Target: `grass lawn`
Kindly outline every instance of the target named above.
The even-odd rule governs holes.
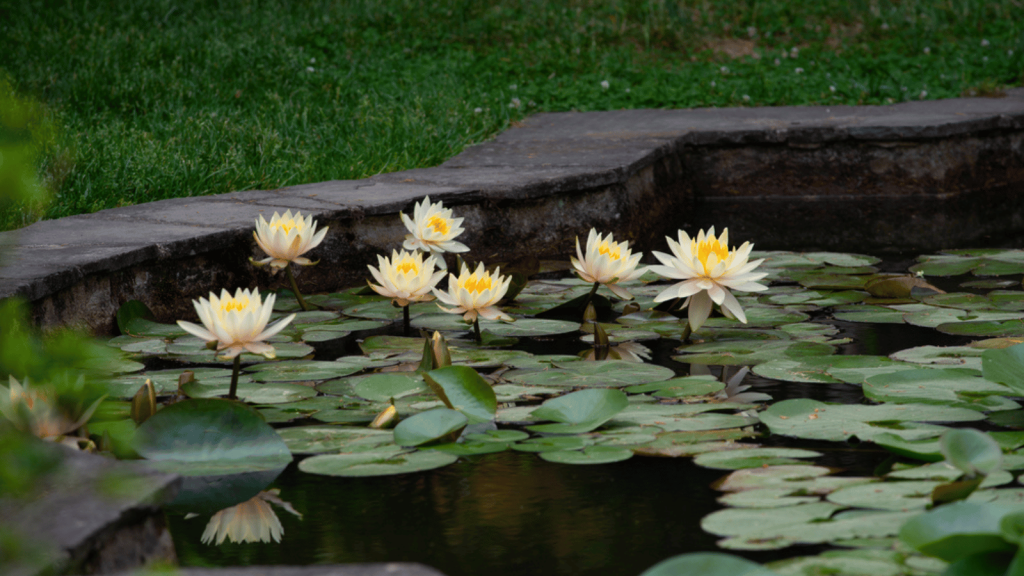
[[[15,204],[0,211],[0,229],[18,228],[34,221],[166,198],[279,187],[314,181],[363,178],[379,173],[435,165],[534,112],[656,107],[765,106],[800,104],[874,104],[975,94],[996,96],[1002,86],[1024,83],[1024,4],[1019,0],[566,0],[509,0],[495,4],[465,0],[412,1],[408,0],[201,0],[69,1],[0,0],[0,73],[17,94],[43,102],[58,131],[44,152],[41,170],[54,196],[48,205]]]

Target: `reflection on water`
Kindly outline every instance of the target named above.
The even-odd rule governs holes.
[[[714,550],[716,537],[699,530],[699,519],[717,508],[709,484],[724,473],[697,467],[688,459],[635,458],[625,462],[593,466],[572,466],[549,463],[530,453],[507,452],[471,458],[435,471],[390,477],[345,479],[300,473],[293,465],[273,484],[304,516],[302,520],[282,515],[285,536],[279,544],[227,544],[216,547],[200,545],[202,525],[175,515],[168,519],[182,565],[307,564],[385,561],[416,561],[435,567],[449,576],[491,574],[635,575],[666,557],[689,551]]]
[[[279,498],[280,489],[271,489],[259,493],[249,500],[219,511],[213,514],[201,537],[201,543],[222,545],[226,540],[233,543],[258,542],[280,542],[283,532],[283,528],[279,519],[271,505],[273,503],[301,519],[302,514],[298,512],[288,503]]]

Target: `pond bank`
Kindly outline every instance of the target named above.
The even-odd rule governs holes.
[[[657,110],[538,114],[487,143],[475,146],[437,167],[381,175],[365,180],[315,183],[281,189],[167,200],[38,223],[0,236],[9,251],[0,274],[0,297],[19,295],[32,302],[34,318],[44,327],[76,323],[101,333],[113,332],[116,308],[129,299],[143,300],[165,321],[191,314],[191,299],[222,287],[266,285],[265,270],[257,270],[245,261],[258,253],[251,234],[256,216],[290,209],[312,214],[331,231],[316,253],[321,265],[303,270],[299,283],[311,293],[361,283],[374,256],[398,246],[406,231],[396,215],[427,194],[466,217],[464,241],[489,263],[518,258],[525,254],[563,259],[571,250],[575,236],[594,226],[632,240],[645,252],[679,228],[729,226],[734,241],[752,240],[762,249],[929,250],[1011,237],[1021,229],[1024,212],[1024,89],[1012,89],[1001,99],[968,98],[868,107],[817,107]]]

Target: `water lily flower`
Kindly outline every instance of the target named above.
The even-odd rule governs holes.
[[[222,544],[226,539],[235,543],[280,541],[284,531],[280,521],[270,504],[274,504],[301,518],[302,514],[298,512],[288,503],[279,498],[279,489],[263,490],[249,500],[217,512],[210,519],[201,537],[201,542],[205,544]]]
[[[455,308],[450,309],[437,305],[446,312],[464,314],[463,319],[469,323],[475,323],[480,315],[489,320],[501,320],[510,322],[514,320],[494,306],[507,293],[511,280],[511,276],[503,277],[499,275],[500,268],[496,269],[493,275],[485,270],[481,262],[472,274],[464,264],[458,277],[449,273],[449,289],[445,293],[434,288],[433,293],[442,302]]]
[[[211,291],[209,299],[201,298],[192,302],[204,326],[181,320],[176,323],[184,330],[208,342],[217,342],[217,350],[223,352],[221,357],[227,359],[234,358],[244,351],[263,355],[268,358],[275,358],[275,352],[273,346],[263,341],[283,330],[297,315],[292,314],[267,329],[267,324],[272,313],[276,295],[272,294],[268,295],[265,301],[261,301],[258,289],[246,290],[238,288],[233,296],[223,289],[219,298]]]
[[[78,448],[78,441],[74,439],[65,442],[62,437],[72,433],[87,422],[106,396],[101,397],[83,409],[81,405],[61,407],[59,393],[56,387],[49,385],[34,385],[26,378],[23,386],[14,376],[9,376],[9,388],[0,384],[0,414],[20,430],[27,432],[41,439],[58,441],[72,447]],[[74,388],[81,388],[84,384],[84,380],[80,378]]]
[[[374,278],[380,285],[369,284],[370,288],[382,296],[392,298],[394,303],[404,308],[412,302],[429,301],[435,299],[430,290],[447,274],[444,270],[435,272],[436,260],[432,255],[424,260],[422,251],[410,253],[404,250],[400,252],[393,250],[391,258],[378,255],[379,269],[372,266],[367,266]]]
[[[446,252],[458,253],[469,251],[468,247],[454,239],[465,230],[461,227],[464,218],[453,218],[451,209],[443,209],[443,202],[431,203],[428,195],[419,203],[415,204],[412,218],[400,213],[403,222],[409,231],[403,244],[404,248],[408,250],[420,250],[426,252],[433,252],[438,255],[437,264],[440,268],[447,268],[442,254]]]
[[[753,245],[748,242],[730,251],[728,247],[728,228],[717,239],[712,226],[707,232],[701,231],[694,240],[681,230],[678,233],[679,242],[666,238],[673,255],[654,251],[654,255],[663,265],[649,267],[652,271],[666,278],[682,280],[663,291],[655,298],[656,303],[676,298],[688,298],[683,307],[689,306],[689,328],[695,331],[707,320],[712,308],[712,303],[720,305],[723,314],[746,323],[746,317],[739,303],[729,289],[754,292],[766,290],[767,286],[756,282],[768,274],[752,272],[764,259],[747,262]]]
[[[614,242],[612,233],[604,237],[592,228],[588,236],[586,254],[581,249],[578,236],[576,240],[577,257],[570,257],[575,270],[583,281],[604,285],[619,297],[628,300],[634,298],[629,291],[617,285],[617,283],[636,279],[646,272],[647,268],[636,269],[641,257],[642,253],[632,254],[627,241]]]
[[[260,266],[269,264],[275,271],[286,267],[290,262],[305,266],[315,264],[301,255],[320,245],[329,229],[325,227],[318,232],[316,223],[311,216],[302,217],[301,212],[292,213],[288,209],[282,217],[275,211],[269,223],[260,215],[256,222],[256,230],[252,233],[258,245],[269,257],[253,262]]]

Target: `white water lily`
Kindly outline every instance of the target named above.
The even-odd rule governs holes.
[[[391,298],[399,306],[405,307],[411,302],[427,301],[435,299],[430,290],[447,274],[444,270],[435,272],[436,259],[432,256],[424,260],[422,251],[410,253],[404,250],[400,252],[393,251],[391,259],[378,255],[379,269],[372,266],[368,266],[373,277],[380,285],[368,284],[374,291],[383,296]]]
[[[401,219],[410,233],[406,237],[402,247],[408,250],[419,250],[436,253],[439,268],[447,268],[442,255],[445,252],[458,253],[465,252],[470,249],[463,244],[454,240],[458,236],[465,230],[461,226],[464,218],[454,218],[451,209],[444,209],[442,202],[431,203],[428,195],[419,203],[415,204],[412,218],[400,212]]]
[[[275,211],[269,223],[260,215],[256,222],[256,230],[252,233],[258,245],[269,257],[253,263],[260,265],[270,264],[273,269],[281,269],[292,263],[306,266],[315,264],[301,255],[321,244],[329,228],[317,229],[317,224],[311,216],[302,217],[301,212],[292,213],[288,209],[282,217]]]
[[[728,228],[718,238],[712,226],[707,232],[701,231],[694,240],[681,230],[678,233],[679,242],[666,238],[673,256],[655,251],[654,255],[663,265],[649,267],[653,272],[670,279],[683,280],[662,291],[655,299],[656,303],[677,298],[689,298],[683,305],[689,307],[688,317],[691,330],[697,330],[706,320],[710,314],[713,304],[719,304],[724,315],[746,323],[746,315],[731,290],[756,292],[766,290],[767,286],[756,282],[768,274],[752,272],[764,259],[747,262],[753,245],[748,242],[730,251],[728,247]]]
[[[456,308],[450,309],[438,305],[443,311],[451,313],[462,313],[465,321],[469,323],[476,322],[478,315],[490,320],[501,320],[510,322],[514,320],[494,306],[507,293],[511,280],[511,276],[503,277],[499,275],[500,269],[496,269],[493,275],[485,270],[482,262],[472,274],[464,264],[458,277],[449,273],[449,288],[447,293],[434,289],[433,293],[442,302]]]
[[[263,341],[275,335],[288,325],[297,316],[293,313],[267,329],[267,324],[272,313],[276,295],[272,294],[267,296],[266,301],[261,301],[258,289],[246,290],[238,288],[233,296],[223,289],[219,298],[211,291],[209,300],[201,298],[192,302],[204,326],[181,320],[176,323],[186,331],[208,342],[217,341],[217,350],[223,352],[221,358],[230,359],[245,351],[271,358],[276,357],[273,346]]]
[[[576,273],[586,282],[603,284],[619,297],[628,300],[634,298],[629,291],[616,284],[635,279],[646,273],[647,268],[636,269],[641,257],[642,253],[632,254],[627,241],[614,242],[612,233],[604,237],[592,227],[588,236],[586,254],[581,250],[578,238],[576,239],[577,257],[570,257]]]
[[[33,384],[26,378],[23,386],[14,376],[9,376],[9,388],[0,384],[0,415],[20,430],[30,433],[39,438],[49,440],[56,440],[75,431],[88,422],[92,415],[106,396],[101,397],[85,408],[80,405],[62,407],[60,394],[55,386]],[[78,390],[85,384],[81,377],[75,386]],[[77,447],[77,441],[63,442],[71,447]]]

